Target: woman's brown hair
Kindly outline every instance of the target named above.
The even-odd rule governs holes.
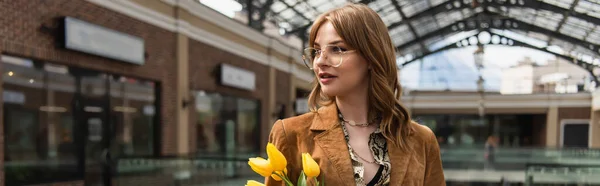
[[[397,146],[403,149],[407,148],[407,141],[405,136],[409,135],[411,118],[406,108],[401,105],[400,98],[402,93],[397,74],[395,48],[393,45],[386,26],[377,13],[365,5],[359,4],[349,4],[342,7],[331,10],[320,15],[314,22],[310,31],[309,46],[314,46],[317,32],[322,25],[327,22],[331,22],[337,32],[344,41],[352,48],[356,49],[359,53],[367,62],[371,68],[368,74],[369,81],[368,94],[369,109],[368,118],[371,119],[380,116],[381,120],[380,128],[385,138],[392,142]],[[334,102],[334,97],[323,96],[320,84],[315,79],[312,91],[309,97],[309,106],[313,112],[316,112],[318,106],[328,105]]]

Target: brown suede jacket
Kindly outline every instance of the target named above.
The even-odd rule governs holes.
[[[286,156],[288,163],[288,175],[295,185],[302,168],[301,153],[310,153],[315,160],[319,164],[327,186],[351,186],[355,185],[351,160],[342,129],[339,124],[336,105],[332,105],[321,107],[318,111],[277,121],[273,126],[268,141],[272,143]],[[411,125],[412,131],[409,136],[409,150],[405,151],[392,145],[387,146],[391,164],[390,186],[446,186],[438,144],[434,134],[429,128],[413,122]],[[283,181],[277,181],[268,177],[265,181],[266,186],[284,185]]]

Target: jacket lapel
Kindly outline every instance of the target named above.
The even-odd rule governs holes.
[[[340,180],[336,183],[340,183],[351,185],[355,185],[353,174],[353,169],[348,149],[344,136],[343,130],[339,124],[337,113],[337,108],[335,104],[331,104],[331,105],[320,108],[311,126],[311,130],[316,131],[324,131],[315,136],[314,139],[315,143],[321,148],[331,163],[331,168],[337,171],[327,174],[337,174]]]
[[[399,186],[403,184],[409,165],[409,160],[413,159],[413,154],[412,141],[411,143],[412,136],[409,135],[408,138],[409,140],[407,149],[403,150],[395,146],[389,140],[387,141],[389,158],[390,158],[391,167],[390,180],[390,186]]]

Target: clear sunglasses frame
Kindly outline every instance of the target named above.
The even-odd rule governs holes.
[[[328,57],[332,58],[331,62],[332,63],[328,65],[336,68],[340,66],[343,62],[343,56],[347,53],[357,51],[355,50],[345,50],[341,47],[334,45],[326,45],[324,50],[327,55],[329,55]],[[303,54],[302,58],[304,63],[308,68],[312,70],[314,66],[314,62],[322,57],[323,57],[323,49],[319,49],[311,47],[310,47],[303,49]]]

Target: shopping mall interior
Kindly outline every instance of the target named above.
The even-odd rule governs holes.
[[[500,185],[600,185],[600,71],[600,2],[591,0],[213,0],[0,0],[0,80],[2,93],[0,119],[0,186],[41,185],[63,186],[82,185],[90,186],[155,185],[159,186],[244,185],[249,180],[265,180],[249,168],[248,157],[267,157],[266,146],[272,126],[279,119],[298,116],[310,112],[308,98],[316,77],[303,60],[303,50],[307,47],[311,25],[320,14],[349,3],[365,4],[378,13],[388,30],[396,50],[396,66],[402,90],[401,101],[414,121],[431,129],[437,138],[446,185],[453,186]],[[496,140],[495,162],[491,165],[487,160],[486,146],[492,138]]]

